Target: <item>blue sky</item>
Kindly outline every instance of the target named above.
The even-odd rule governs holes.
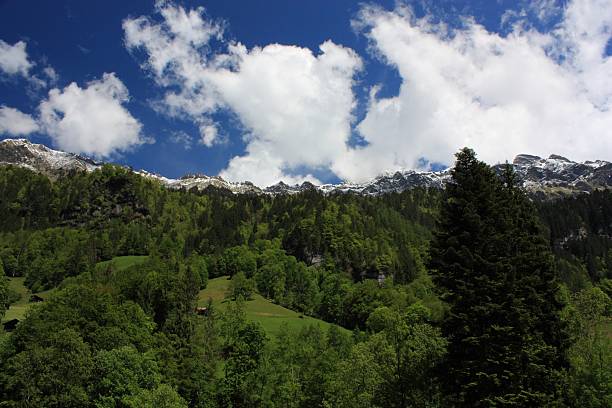
[[[0,137],[22,137],[54,147],[144,169],[171,177],[197,172],[238,180],[249,179],[263,185],[278,182],[363,180],[387,170],[440,167],[452,163],[452,153],[466,144],[474,148],[489,163],[511,159],[517,153],[563,154],[577,160],[612,159],[612,113],[612,71],[611,52],[612,0],[532,1],[382,1],[367,3],[348,1],[239,1],[225,0],[172,2],[130,1],[58,1],[0,0]]]

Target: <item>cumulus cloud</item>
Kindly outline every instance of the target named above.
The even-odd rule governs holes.
[[[126,48],[145,57],[142,66],[165,93],[158,105],[167,114],[193,121],[200,130],[201,143],[212,148],[219,141],[218,128],[213,118],[222,109],[233,113],[242,125],[245,153],[232,159],[220,175],[231,180],[250,180],[262,186],[282,180],[293,182],[313,179],[307,169],[331,169],[337,176],[350,181],[362,181],[390,169],[419,168],[429,161],[451,165],[455,151],[464,146],[474,147],[482,159],[492,163],[509,160],[519,153],[546,155],[556,153],[580,160],[600,158],[612,160],[612,60],[605,52],[612,30],[612,5],[609,0],[572,0],[563,5],[553,0],[540,0],[525,3],[525,11],[505,15],[503,34],[491,32],[467,16],[460,28],[454,28],[430,16],[416,18],[409,7],[400,4],[394,11],[365,5],[353,25],[369,39],[371,54],[397,70],[402,81],[398,94],[390,97],[378,97],[379,86],[372,87],[365,117],[357,124],[353,116],[355,76],[362,68],[361,58],[352,50],[327,40],[315,51],[294,45],[271,44],[252,48],[223,39],[224,23],[208,19],[203,8],[188,10],[165,1],[156,3],[156,16],[125,19],[123,23]],[[347,144],[352,130],[358,131],[365,145],[351,148]],[[539,31],[527,19],[535,19],[549,26],[551,21],[558,21],[551,30]]]
[[[507,36],[490,32],[470,19],[466,19],[463,28],[454,30],[427,17],[418,20],[406,6],[390,11],[372,7],[363,8],[357,24],[369,39],[376,54],[384,61],[397,69],[403,81],[397,96],[377,99],[374,91],[365,119],[356,127],[369,145],[351,151],[335,163],[333,169],[339,176],[358,181],[390,168],[417,168],[422,158],[451,165],[454,151],[463,146],[474,147],[482,159],[493,163],[513,158],[518,152],[545,155],[555,153],[581,160],[600,158],[612,159],[612,110],[612,61],[604,52],[610,38],[612,22],[612,5],[609,0],[573,0],[563,10],[561,22],[550,32],[542,33],[517,23]],[[539,2],[539,13],[546,15],[545,7],[552,2]]]
[[[39,107],[41,128],[53,139],[55,145],[64,150],[77,153],[81,153],[97,157],[107,157],[115,153],[128,150],[145,142],[141,123],[133,117],[123,105],[129,100],[128,90],[122,82],[112,73],[105,73],[102,79],[91,81],[83,89],[73,82],[62,90],[56,88],[49,91],[48,98],[40,103]]]
[[[247,155],[233,157],[230,161],[228,167],[222,171],[220,175],[230,180],[240,181],[251,180],[256,184],[262,186],[266,186],[271,185],[281,180],[287,183],[293,184],[308,181],[312,183],[321,183],[315,177],[309,174],[305,175],[290,175],[283,171],[285,166],[285,162],[281,156],[275,154],[270,148],[269,144],[256,140],[247,145]]]
[[[199,128],[200,132],[200,140],[201,144],[206,145],[204,146],[211,147],[218,139],[218,130],[215,124],[202,123]]]
[[[39,70],[32,69],[40,65],[30,61],[26,49],[27,44],[21,40],[12,46],[0,39],[0,73],[11,77],[20,76],[26,79],[28,84],[26,92],[31,98],[35,98],[39,97],[39,92],[46,88],[55,84],[59,78],[54,68],[48,65]],[[42,57],[42,65],[46,64],[46,58]]]
[[[213,90],[205,84],[204,77],[209,54],[207,47],[212,38],[221,38],[223,31],[222,24],[209,21],[204,17],[203,7],[187,11],[182,7],[160,2],[156,2],[156,10],[163,20],[159,23],[148,17],[128,18],[123,21],[126,47],[130,50],[143,50],[147,54],[146,62],[142,64],[142,68],[151,73],[159,86],[170,88],[164,98],[164,107],[168,113],[174,116],[186,116],[195,120],[203,120],[202,115],[216,109],[218,104]]]
[[[280,171],[294,169],[300,166],[328,168],[337,157],[345,154],[351,129],[352,113],[355,103],[352,90],[354,73],[361,67],[361,60],[353,51],[328,41],[320,46],[318,56],[304,48],[274,44],[250,50],[238,45],[231,48],[231,55],[237,61],[235,70],[217,69],[211,76],[211,81],[227,103],[249,130],[246,156],[234,158],[221,175],[233,179],[238,179],[243,166],[251,166],[257,162],[257,170],[265,163],[276,164],[273,171],[258,171],[260,183],[273,183],[283,178],[288,181],[312,180],[312,176],[279,177]]]
[[[26,136],[39,130],[39,126],[32,116],[31,116],[11,107],[4,106],[0,106],[0,134],[12,136]]]
[[[606,54],[606,46],[612,38],[612,0],[574,0],[568,6],[565,12],[563,21],[559,28],[552,33],[551,48],[553,56],[560,55],[564,60],[562,66],[569,72],[577,77],[582,92],[596,107],[603,111],[609,111],[612,106],[612,58]]]
[[[26,49],[26,42],[20,41],[11,46],[11,45],[0,39],[0,70],[6,74],[11,75],[20,75],[27,77],[29,70],[34,64],[29,61]]]
[[[557,4],[557,0],[528,0],[526,5],[527,11],[535,14],[539,21],[543,22],[547,22],[558,16],[563,11],[562,7]]]
[[[316,55],[309,49],[296,46],[275,44],[250,49],[239,43],[229,42],[225,52],[210,53],[209,41],[221,39],[223,25],[206,19],[202,8],[188,11],[168,3],[158,3],[157,10],[163,20],[156,22],[147,16],[125,20],[123,24],[127,47],[132,50],[143,49],[148,57],[143,67],[153,75],[157,84],[168,89],[163,101],[166,111],[171,114],[190,118],[199,124],[203,145],[212,146],[218,138],[217,128],[211,125],[211,115],[221,109],[228,109],[236,115],[245,129],[246,154],[233,158],[221,175],[231,180],[250,180],[260,185],[268,185],[282,180],[294,182],[315,179],[310,174],[288,176],[293,169],[308,167],[329,167],[336,158],[346,153],[346,146],[351,130],[352,112],[355,102],[352,90],[354,73],[361,68],[361,60],[353,51],[329,41],[322,43]]]

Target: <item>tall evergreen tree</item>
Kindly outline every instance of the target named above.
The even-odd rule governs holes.
[[[9,293],[8,282],[5,276],[3,264],[0,260],[0,321],[4,317],[7,307],[8,309],[9,297]]]
[[[434,272],[434,278],[450,308],[442,324],[443,332],[449,339],[448,353],[444,366],[447,391],[453,405],[470,407],[501,406],[539,407],[551,405],[557,397],[558,375],[565,365],[564,351],[567,346],[558,314],[562,306],[556,297],[558,288],[550,250],[541,235],[534,209],[516,183],[514,174],[509,166],[500,179],[486,163],[478,161],[473,151],[467,148],[460,151],[443,199],[438,229],[431,246],[431,268]]]

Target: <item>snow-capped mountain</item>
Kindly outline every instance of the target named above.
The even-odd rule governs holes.
[[[41,144],[34,144],[25,139],[5,139],[0,142],[0,165],[5,165],[9,164],[21,166],[46,175],[52,178],[56,178],[72,170],[83,171],[92,171],[102,166],[102,164],[81,156],[61,151],[53,150]]]
[[[308,190],[316,189],[326,194],[335,193],[350,193],[364,195],[377,195],[394,192],[399,192],[416,187],[420,187],[443,188],[444,184],[450,177],[450,171],[446,170],[441,172],[420,172],[412,170],[394,172],[381,175],[370,181],[363,183],[324,184],[319,186],[316,186],[308,182],[298,185],[290,186],[282,182],[264,189],[264,192],[272,194],[292,194]]]
[[[196,174],[194,175],[186,175],[177,180],[171,180],[165,184],[169,186],[168,187],[177,189],[184,188],[188,190],[195,187],[199,190],[205,189],[208,187],[213,187],[230,190],[234,193],[241,194],[261,194],[263,190],[248,181],[236,183],[227,181],[218,176],[208,176],[200,174]]]
[[[262,189],[247,181],[236,183],[227,181],[220,177],[197,174],[185,176],[179,179],[171,179],[142,170],[134,172],[146,178],[155,179],[169,188],[178,189],[188,189],[195,188],[202,190],[210,187],[228,190],[237,194],[294,194],[309,190],[317,190],[325,194],[340,193],[350,193],[364,195],[379,195],[392,192],[400,192],[411,188],[420,187],[442,188],[450,178],[450,169],[438,172],[421,172],[413,170],[407,170],[386,173],[364,183],[348,183],[316,185],[306,182],[300,185],[288,185],[282,182]],[[525,188],[534,194],[547,195],[569,194],[579,192],[589,192],[596,188],[612,188],[612,163],[600,160],[578,163],[557,155],[546,158],[524,154],[520,154],[514,159],[513,165]],[[0,165],[15,165],[25,167],[46,175],[53,179],[60,177],[70,171],[93,171],[103,164],[81,156],[51,149],[41,144],[34,144],[25,139],[7,139],[0,142]],[[498,172],[504,165],[496,165]]]
[[[612,188],[612,163],[600,160],[581,162],[574,162],[562,156],[552,155],[547,158],[543,158],[531,155],[521,154],[514,159],[513,166],[522,181],[525,188],[532,193],[559,194],[578,192],[589,192],[597,188]]]

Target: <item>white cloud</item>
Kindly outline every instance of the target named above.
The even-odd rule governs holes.
[[[387,170],[420,167],[422,158],[451,165],[455,151],[464,146],[474,147],[483,160],[493,163],[513,158],[518,152],[545,155],[556,153],[580,160],[600,158],[612,160],[612,61],[604,52],[612,31],[612,0],[572,0],[563,8],[554,0],[526,1],[526,11],[504,16],[506,25],[512,23],[506,35],[490,32],[467,17],[461,29],[453,29],[429,16],[418,20],[405,5],[390,11],[375,7],[363,7],[355,25],[370,41],[372,53],[397,70],[402,80],[398,95],[380,98],[374,85],[365,118],[356,125],[353,119],[355,75],[363,67],[360,57],[352,50],[326,40],[316,53],[300,46],[273,44],[252,48],[222,39],[224,24],[207,19],[202,8],[187,10],[168,2],[157,2],[158,17],[128,18],[123,23],[126,47],[136,53],[145,52],[145,69],[166,93],[158,104],[168,114],[193,121],[199,128],[202,144],[213,147],[220,140],[213,115],[223,109],[233,112],[244,128],[245,155],[233,157],[221,175],[232,180],[250,180],[262,186],[282,180],[290,182],[315,179],[305,169],[329,169],[348,181],[361,181]],[[560,21],[550,32],[538,32],[525,18],[538,18],[541,22]],[[354,148],[346,146],[353,126],[368,145]]]
[[[117,152],[124,151],[139,145],[146,141],[141,132],[142,124],[132,116],[123,105],[129,98],[128,90],[122,82],[112,73],[105,73],[101,79],[89,82],[85,88],[79,87],[76,83],[72,83],[62,90],[55,88],[50,91],[47,99],[39,104],[41,126],[48,134],[59,148],[72,152],[81,153],[98,157],[107,157]]]
[[[31,116],[11,107],[4,106],[0,106],[0,134],[4,134],[12,136],[26,136],[39,130],[39,127],[36,121]]]
[[[291,181],[313,178],[309,175],[290,177],[282,174],[301,166],[328,168],[337,157],[343,155],[347,150],[346,144],[350,135],[352,117],[351,113],[355,103],[352,89],[354,73],[361,67],[361,61],[354,52],[328,41],[320,45],[320,55],[314,55],[309,49],[275,44],[249,50],[242,46],[231,47],[231,54],[237,61],[235,70],[218,69],[211,76],[211,81],[227,103],[250,132],[247,138],[247,156],[233,159],[221,175],[233,180],[239,179],[243,175],[238,165],[257,162],[260,170],[251,173],[255,183],[271,184],[280,180]],[[271,168],[263,169],[263,163],[267,163]]]
[[[612,0],[574,0],[567,7],[563,22],[559,28],[553,33],[552,46],[554,53],[567,57],[563,67],[576,76],[584,94],[594,105],[602,110],[609,110],[612,106],[612,58],[604,55],[608,42],[612,37]]]
[[[9,75],[16,75],[18,74],[27,77],[29,70],[34,64],[29,61],[26,49],[26,43],[22,41],[17,42],[12,46],[0,39],[0,70]]]
[[[31,98],[39,97],[39,92],[46,88],[55,84],[59,78],[52,66],[48,65],[37,72],[33,72],[33,68],[37,65],[29,60],[26,49],[27,43],[20,41],[11,46],[0,39],[0,72],[10,76],[14,76],[18,75],[27,79],[28,85],[26,92]],[[42,57],[42,64],[46,64],[46,58]]]
[[[231,159],[227,168],[219,174],[226,179],[237,181],[242,181],[249,180],[260,186],[268,186],[282,180],[286,183],[293,184],[300,183],[307,181],[314,183],[320,183],[312,174],[294,176],[286,174],[283,170],[285,163],[283,158],[273,153],[269,145],[258,140],[256,140],[247,145],[247,154],[242,156],[236,156]]]
[[[59,76],[53,67],[49,66],[46,66],[43,70],[43,72],[48,79],[50,84],[52,85],[56,84],[59,78]]]
[[[194,118],[215,108],[216,102],[214,97],[201,81],[208,61],[206,47],[211,39],[221,37],[223,30],[221,24],[205,20],[203,7],[187,11],[182,7],[169,5],[164,2],[158,2],[155,9],[163,18],[163,23],[158,23],[144,16],[134,19],[127,18],[123,23],[126,47],[131,50],[142,49],[147,53],[147,60],[142,68],[152,73],[158,85],[164,87],[178,85],[182,92],[168,91],[165,98],[168,112],[175,115],[185,114]]]
[[[42,90],[47,87],[47,82],[36,75],[31,75],[28,79],[28,80],[30,87],[28,94],[33,98],[37,97],[38,92]]]
[[[173,143],[177,144],[182,145],[185,150],[188,150],[192,148],[193,140],[193,139],[190,135],[183,131],[175,131],[170,133],[170,139]]]
[[[390,11],[369,7],[363,9],[359,20],[376,53],[386,62],[397,69],[402,79],[398,96],[372,99],[365,119],[356,127],[369,145],[352,151],[334,164],[333,169],[339,176],[354,180],[364,179],[384,170],[403,167],[417,168],[421,157],[448,164],[452,163],[453,153],[463,146],[472,146],[483,160],[493,163],[513,158],[518,152],[545,155],[555,153],[581,160],[600,158],[612,159],[612,139],[609,132],[612,127],[612,61],[603,53],[611,32],[612,4],[609,0],[574,0],[565,8],[561,24],[551,33],[539,33],[518,23],[506,37],[492,32],[467,19],[464,29],[454,31],[427,18],[416,19],[408,8],[403,7]]]
[[[164,19],[159,24],[146,17],[125,20],[123,25],[128,49],[143,49],[147,55],[146,70],[153,74],[157,84],[168,89],[163,102],[169,114],[191,118],[200,126],[203,145],[212,146],[217,139],[217,127],[211,127],[210,115],[221,109],[228,109],[237,115],[245,129],[246,155],[233,158],[221,175],[231,180],[250,180],[259,185],[268,185],[281,180],[290,181],[313,180],[311,175],[287,176],[292,170],[305,167],[329,167],[336,158],[347,151],[346,143],[350,135],[352,117],[351,112],[355,104],[352,88],[354,73],[361,68],[361,60],[353,51],[329,41],[323,42],[316,56],[311,50],[295,46],[275,44],[249,49],[239,43],[229,43],[226,53],[210,54],[208,44],[213,38],[220,39],[223,25],[205,20],[202,8],[190,11],[162,2],[156,9]]]
[[[211,147],[215,142],[218,138],[218,131],[217,127],[213,124],[201,124],[199,128],[200,132],[200,138],[201,136],[200,142],[207,147]]]

